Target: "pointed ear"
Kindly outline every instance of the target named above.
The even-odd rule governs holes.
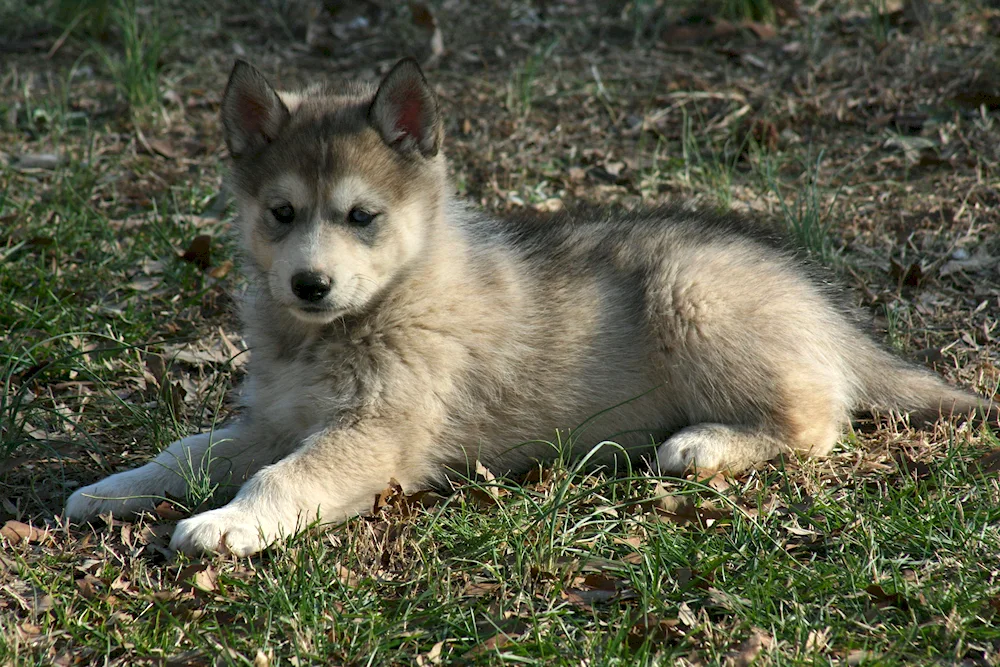
[[[403,153],[419,152],[424,158],[434,157],[440,149],[443,138],[443,130],[436,96],[429,86],[417,62],[410,57],[399,62],[385,77],[379,87],[368,113],[369,122],[379,132],[386,144]]]
[[[231,73],[221,104],[221,117],[225,141],[234,160],[258,150],[266,144],[275,139],[290,116],[288,109],[262,74],[250,64],[241,60],[237,60]]]

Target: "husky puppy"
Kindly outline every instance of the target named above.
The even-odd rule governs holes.
[[[479,460],[494,471],[523,471],[534,461],[553,457],[557,429],[574,429],[570,443],[578,455],[609,439],[634,456],[653,452],[660,472],[680,472],[689,467],[739,470],[786,452],[823,456],[830,451],[855,411],[878,408],[914,412],[926,417],[975,411],[980,399],[882,351],[789,252],[741,219],[668,207],[634,211],[602,209],[537,218],[496,219],[454,200],[442,149],[443,127],[438,101],[414,60],[399,62],[377,87],[356,85],[279,94],[251,64],[236,62],[222,101],[221,120],[233,162],[230,186],[238,203],[239,225],[251,286],[241,310],[252,352],[244,418],[231,425],[175,442],[151,462],[78,490],[67,501],[66,516],[81,521],[106,512],[122,517],[149,508],[164,494],[183,495],[192,476],[243,484],[231,503],[179,522],[170,544],[176,551],[251,554],[312,521],[338,522],[371,508],[373,496],[395,477],[407,492],[441,482]]]

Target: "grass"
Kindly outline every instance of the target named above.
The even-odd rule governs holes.
[[[107,10],[109,23],[117,30],[120,42],[118,52],[99,42],[94,42],[92,46],[106,67],[120,94],[134,115],[148,114],[160,105],[161,98],[160,75],[166,49],[173,37],[170,27],[164,24],[156,2],[145,8],[149,12],[141,12],[139,3],[135,0],[116,0]]]
[[[236,42],[265,70],[312,81],[331,71],[377,70],[405,31],[406,11],[392,14],[360,43],[320,58],[306,53],[257,4],[160,1],[161,24],[147,23],[147,5],[110,3],[111,23],[133,17],[133,44],[155,44],[158,24],[183,28],[170,46],[170,77],[184,106],[158,107],[162,57],[128,59],[113,40],[107,48],[122,70],[109,69],[84,35],[71,34],[50,61],[43,57],[66,27],[54,25],[39,52],[12,53],[0,87],[0,521],[0,664],[385,665],[859,664],[863,665],[996,664],[1000,654],[1000,489],[995,434],[949,423],[922,432],[892,418],[859,421],[827,460],[778,460],[735,478],[654,478],[640,471],[587,471],[561,460],[522,479],[468,479],[447,496],[403,497],[388,487],[377,513],[329,530],[313,528],[254,558],[175,558],[166,549],[177,516],[218,494],[208,483],[139,522],[67,528],[58,517],[71,490],[141,462],[179,436],[208,429],[235,410],[229,390],[243,378],[242,345],[230,295],[245,286],[226,264],[236,259],[228,220],[209,213],[219,188],[217,101]],[[990,9],[952,8],[963,22],[916,36],[899,27],[874,63],[837,12],[861,11],[834,1],[817,13],[803,4],[802,26],[780,27],[782,46],[738,43],[768,65],[751,68],[710,46],[671,51],[604,40],[609,18],[587,3],[554,4],[551,13],[491,32],[511,57],[494,59],[480,42],[495,15],[433,5],[452,54],[430,75],[448,115],[448,149],[470,198],[494,210],[555,199],[627,204],[693,195],[698,206],[758,208],[776,215],[805,248],[858,289],[854,300],[886,319],[887,343],[903,354],[930,349],[950,381],[995,392],[998,377],[993,325],[1000,319],[993,268],[934,273],[958,246],[987,257],[1000,255],[1000,184],[994,171],[996,111],[963,112],[949,106],[950,83],[932,74],[941,63],[985,62],[982,49],[966,49],[963,40],[990,26]],[[942,160],[923,167],[884,147],[886,99],[905,109],[931,109]],[[770,153],[754,153],[745,124],[753,115],[787,131]],[[196,236],[210,234],[212,253],[207,270],[179,258]],[[916,286],[897,280],[884,268],[897,256],[927,268]],[[156,112],[157,123],[138,123],[166,156],[143,148],[127,100]],[[63,160],[53,169],[19,167],[19,156],[56,152]],[[655,14],[667,30],[677,18],[666,5]],[[0,2],[0,16],[16,17],[18,8]],[[38,34],[32,26],[14,26],[13,35]],[[614,163],[614,179],[591,175]],[[871,68],[859,82],[858,59]]]
[[[765,153],[757,153],[757,170],[765,188],[778,202],[781,220],[790,236],[813,257],[826,264],[832,264],[836,258],[830,234],[833,224],[832,213],[839,193],[835,192],[824,202],[825,193],[820,185],[823,154],[821,150],[815,160],[808,156],[802,158],[798,170],[801,175],[798,182],[790,185],[782,181],[778,175],[777,160]],[[790,196],[786,193],[790,190],[794,193]]]
[[[774,22],[776,19],[776,11],[772,0],[723,0],[722,7],[722,14],[727,17],[736,20]]]

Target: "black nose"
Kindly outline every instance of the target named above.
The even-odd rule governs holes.
[[[292,290],[296,296],[305,301],[310,302],[314,302],[322,300],[331,290],[331,280],[326,276],[317,272],[312,272],[304,271],[294,274],[291,280]]]

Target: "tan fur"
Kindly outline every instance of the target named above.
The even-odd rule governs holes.
[[[741,469],[787,451],[821,455],[830,451],[854,410],[876,407],[925,410],[974,408],[978,399],[882,352],[794,257],[744,220],[695,214],[680,208],[581,211],[547,218],[494,220],[451,199],[436,102],[415,64],[404,61],[376,88],[358,86],[334,92],[319,88],[278,96],[248,64],[235,67],[223,104],[223,124],[234,161],[232,178],[251,288],[243,303],[243,317],[252,351],[246,417],[213,435],[197,435],[173,444],[152,463],[79,490],[68,500],[67,515],[80,520],[104,512],[126,515],[149,506],[156,495],[184,493],[184,477],[200,474],[244,484],[230,504],[180,522],[171,545],[182,551],[223,550],[248,555],[315,519],[335,523],[366,509],[392,476],[409,491],[435,484],[481,460],[495,472],[517,471],[554,456],[557,439],[577,457],[609,439],[668,473],[691,467]],[[294,283],[305,271],[325,278],[330,291],[308,300]],[[352,223],[352,209],[378,213],[368,227]],[[295,210],[294,222],[278,221],[285,204]],[[594,460],[609,461],[617,450],[606,446]]]

